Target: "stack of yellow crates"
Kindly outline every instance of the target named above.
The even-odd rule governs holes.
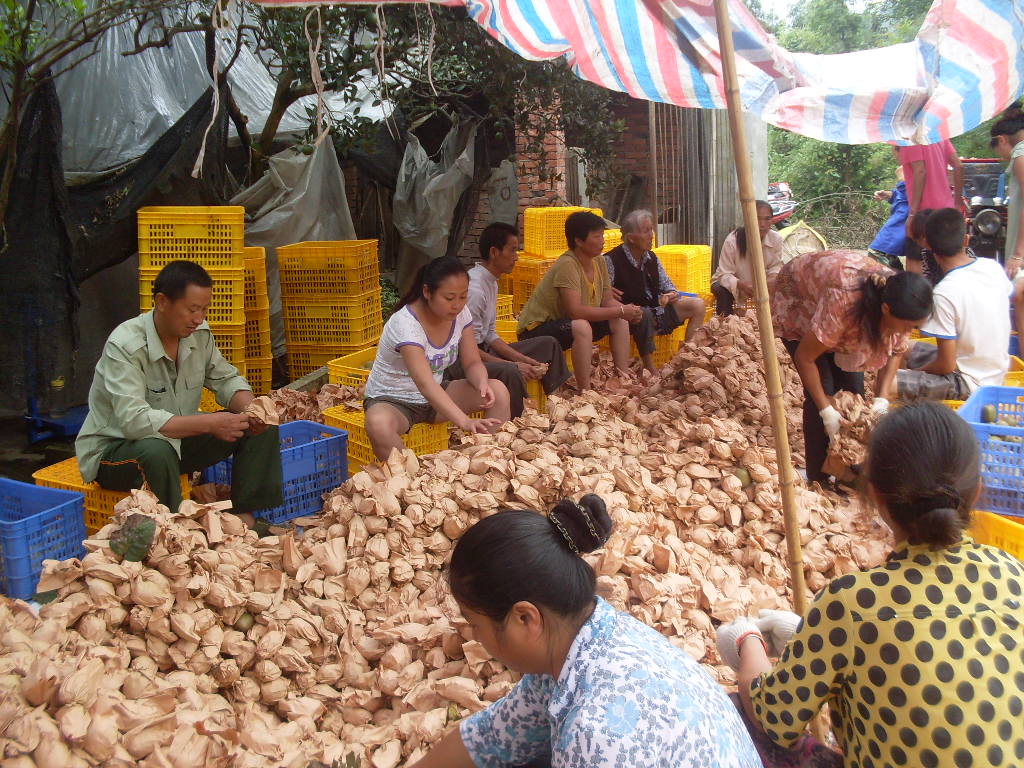
[[[315,371],[332,360],[375,345],[379,339],[383,326],[377,240],[307,242],[279,247],[277,253],[291,378],[296,379]]]
[[[678,290],[702,295],[710,293],[711,269],[711,248],[707,245],[664,245],[653,249],[664,267],[666,272]]]
[[[159,271],[171,261],[182,259],[193,261],[204,267],[213,280],[213,298],[206,318],[212,330],[221,354],[245,376],[246,370],[244,282],[244,208],[240,206],[144,207],[138,211],[139,272],[140,311],[146,312],[153,307],[153,283]]]
[[[603,216],[602,209],[566,206],[526,208],[524,212],[524,250],[520,252],[517,263],[511,275],[511,291],[513,298],[513,312],[518,314],[546,272],[566,250],[565,221],[572,213],[587,211]],[[499,285],[499,292],[508,292],[508,283]]]
[[[266,272],[265,249],[261,247],[246,247],[244,251],[245,289],[245,344],[246,376],[256,395],[263,395],[270,391],[273,359],[272,354],[269,312],[269,301]]]

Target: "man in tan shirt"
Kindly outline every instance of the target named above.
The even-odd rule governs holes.
[[[565,228],[568,250],[549,269],[531,295],[519,316],[517,335],[520,340],[543,336],[551,336],[558,340],[563,350],[571,348],[574,373],[580,389],[588,389],[591,384],[592,343],[610,334],[614,364],[621,371],[628,372],[630,359],[629,323],[639,323],[643,317],[642,308],[632,304],[625,305],[615,299],[603,254],[605,221],[589,211],[572,213],[566,220]]]

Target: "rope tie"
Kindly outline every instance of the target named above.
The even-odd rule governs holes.
[[[314,142],[314,146],[319,146],[324,137],[330,133],[330,123],[327,119],[327,109],[324,96],[325,86],[319,65],[318,60],[322,44],[322,21],[319,7],[315,7],[304,19],[304,31],[308,46],[308,56],[312,81],[316,92],[317,101],[316,108],[316,116],[317,134]],[[309,22],[315,13],[317,23],[315,44],[309,30]]]

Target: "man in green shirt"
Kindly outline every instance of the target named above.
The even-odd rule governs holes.
[[[581,390],[590,388],[592,343],[610,334],[614,364],[621,371],[628,372],[630,359],[630,343],[629,324],[643,320],[643,310],[634,304],[623,304],[614,297],[606,263],[603,257],[605,221],[589,211],[575,212],[566,218],[565,228],[568,250],[551,266],[532,293],[520,314],[517,329],[518,339],[524,340],[541,336],[551,336],[558,340],[563,350],[571,348],[574,374]]]
[[[89,413],[75,443],[80,472],[86,483],[95,480],[106,489],[128,491],[146,484],[171,511],[176,511],[181,500],[179,474],[198,471],[233,455],[232,500],[235,513],[250,513],[283,505],[278,427],[252,426],[243,412],[253,399],[251,388],[235,367],[221,356],[205,317],[212,299],[212,279],[203,267],[190,261],[173,261],[163,268],[153,283],[154,309],[119,325],[108,338],[95,372],[89,396]],[[197,413],[204,385],[216,393],[218,403],[228,410],[211,414]]]

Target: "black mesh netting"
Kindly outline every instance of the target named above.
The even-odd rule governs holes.
[[[191,173],[213,111],[212,89],[207,90],[179,120],[139,160],[95,182],[66,189],[61,156],[62,127],[60,105],[52,82],[36,89],[27,106],[19,135],[17,165],[7,216],[7,248],[0,258],[0,276],[4,297],[0,305],[4,333],[0,335],[0,390],[6,407],[17,407],[31,394],[45,395],[51,378],[70,375],[77,342],[78,286],[82,280],[123,261],[137,251],[136,209],[144,205],[222,204],[232,195],[232,181],[226,167],[227,115],[223,108],[208,136],[201,178],[192,178]],[[220,105],[226,104],[223,90]]]
[[[6,217],[6,248],[0,256],[0,283],[3,287],[0,314],[3,330],[0,336],[0,391],[22,401],[31,390],[44,393],[48,381],[59,373],[62,361],[67,360],[76,344],[75,313],[78,303],[70,229],[69,204],[64,183],[61,150],[62,123],[59,104],[53,82],[47,82],[32,94],[27,104],[17,143],[17,157]]]

